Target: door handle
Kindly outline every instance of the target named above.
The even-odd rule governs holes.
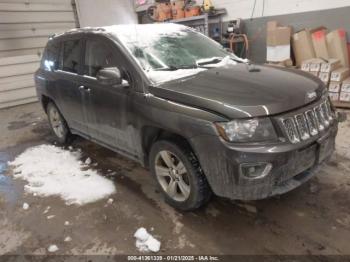
[[[91,91],[91,89],[85,86],[81,85],[80,87],[79,85],[79,90],[89,92]]]

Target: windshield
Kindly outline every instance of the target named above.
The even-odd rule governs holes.
[[[220,65],[221,61],[236,60],[242,61],[238,57],[228,52],[220,45],[214,41],[188,27],[174,24],[160,24],[156,25],[119,26],[113,31],[122,42],[129,50],[152,80],[158,81],[151,76],[160,76],[159,71],[168,71],[167,75],[172,76],[180,77],[185,73],[196,73],[201,71],[206,67],[210,67],[215,64]],[[169,71],[180,71],[173,74],[169,73]]]

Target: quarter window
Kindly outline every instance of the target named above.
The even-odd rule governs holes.
[[[74,73],[78,73],[80,57],[80,41],[78,40],[72,40],[64,42],[63,55],[63,66],[62,70],[65,71]]]
[[[87,40],[86,45],[85,59],[84,70],[84,75],[90,76],[95,78],[98,72],[100,69],[108,67],[113,67],[117,66],[116,61],[113,55],[112,50],[108,46],[101,42],[96,40]]]
[[[42,60],[41,67],[42,69],[50,71],[57,70],[59,67],[59,61],[60,47],[60,43],[58,42],[49,42],[47,46]]]

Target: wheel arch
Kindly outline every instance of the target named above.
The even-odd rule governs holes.
[[[143,160],[144,162],[145,167],[149,168],[149,155],[153,144],[157,141],[161,140],[165,140],[173,142],[179,144],[188,148],[191,149],[194,154],[195,154],[195,150],[186,137],[175,132],[170,131],[162,128],[151,126],[146,126],[142,128],[142,147],[144,158]]]

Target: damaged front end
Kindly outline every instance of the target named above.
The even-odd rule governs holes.
[[[334,151],[339,118],[345,117],[335,113],[328,99],[324,97],[320,100],[300,109],[284,114],[271,117],[271,121],[277,133],[278,141],[232,143],[222,137],[206,136],[196,137],[191,140],[197,150],[205,152],[198,154],[202,167],[215,194],[232,199],[251,200],[261,199],[276,195],[285,193],[301,185],[317,173],[322,163],[329,159]]]

